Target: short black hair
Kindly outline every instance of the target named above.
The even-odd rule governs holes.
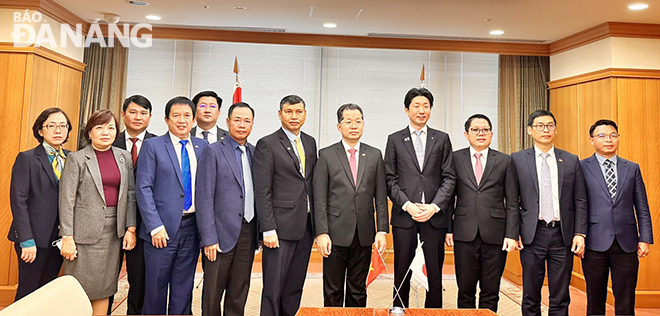
[[[337,111],[337,115],[338,123],[340,123],[343,119],[343,114],[345,110],[357,110],[360,112],[362,119],[364,119],[364,115],[362,110],[360,106],[356,104],[352,103],[347,103],[340,106]]]
[[[596,127],[606,125],[613,126],[616,131],[618,134],[618,128],[617,124],[613,121],[608,119],[602,119],[598,120],[590,127],[589,132],[590,137],[593,137],[593,133]]]
[[[192,102],[196,105],[198,104],[200,99],[203,97],[211,97],[215,98],[218,106],[218,109],[220,109],[222,104],[222,98],[218,96],[216,92],[212,91],[203,91],[198,93],[193,97]]]
[[[424,88],[411,88],[406,94],[404,100],[404,105],[406,109],[409,109],[410,104],[412,100],[416,97],[421,96],[426,97],[429,101],[430,106],[432,109],[434,99],[432,94],[428,89]]]
[[[492,124],[490,120],[486,115],[482,114],[475,114],[471,116],[470,116],[465,123],[465,132],[468,132],[472,122],[475,119],[483,119],[487,121],[489,126],[491,129],[492,131]]]
[[[91,114],[88,120],[84,129],[83,134],[84,138],[91,144],[91,138],[89,134],[90,132],[95,126],[108,124],[111,122],[115,122],[115,131],[114,140],[118,135],[119,131],[118,130],[118,121],[114,114],[110,110],[106,109],[101,109]]]
[[[228,114],[227,117],[230,118],[235,108],[247,108],[251,110],[253,118],[254,118],[255,114],[255,112],[253,108],[248,104],[244,102],[238,102],[236,103],[231,105],[228,110]]]
[[[295,104],[302,103],[304,108],[306,107],[306,105],[304,101],[300,96],[296,95],[287,95],[281,100],[279,108],[281,111],[283,107],[286,104],[294,105]]]
[[[555,117],[550,111],[546,110],[538,110],[531,113],[528,119],[528,123],[527,126],[531,127],[535,118],[543,116],[551,116],[555,124],[556,124],[556,120]]]
[[[188,105],[192,110],[193,119],[194,117],[195,119],[196,111],[196,106],[191,100],[186,97],[182,96],[177,96],[168,101],[165,108],[165,118],[169,118],[170,110],[171,112],[171,107],[174,105]]]
[[[51,114],[61,113],[65,116],[67,123],[68,127],[68,131],[67,136],[63,143],[67,143],[65,142],[68,141],[69,137],[72,127],[70,120],[68,116],[62,109],[54,107],[46,109],[39,114],[34,123],[32,127],[34,137],[40,142],[38,143],[43,143],[44,139],[42,135],[39,134],[39,131],[42,130],[44,124],[47,120]]]
[[[126,111],[130,104],[130,103],[134,103],[146,109],[151,113],[152,109],[152,106],[150,101],[145,97],[141,95],[134,95],[125,99],[123,104],[122,111]]]

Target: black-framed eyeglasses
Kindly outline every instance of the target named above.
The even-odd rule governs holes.
[[[488,134],[492,131],[491,128],[480,128],[482,129],[476,128],[470,128],[470,132],[475,135],[477,135],[481,133],[484,134]]]
[[[610,138],[608,139],[614,140],[618,139],[619,136],[620,138],[620,134],[615,133],[609,134],[600,133],[592,136],[592,137],[596,138],[601,139]]]
[[[67,130],[69,129],[69,125],[67,124],[60,124],[50,123],[42,126],[44,128],[50,131],[53,131],[59,128],[61,130]]]
[[[532,127],[538,131],[542,131],[546,128],[550,131],[554,131],[556,128],[556,124],[554,123],[550,123],[548,124],[541,124],[531,125],[531,127]]]

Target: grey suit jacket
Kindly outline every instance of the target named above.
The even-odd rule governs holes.
[[[511,157],[495,150],[489,149],[483,175],[479,184],[477,185],[469,147],[454,152],[452,161],[457,177],[455,191],[455,202],[451,199],[448,209],[453,215],[453,220],[449,228],[449,232],[453,232],[455,240],[469,242],[474,240],[478,231],[483,241],[490,244],[502,244],[504,237],[518,240],[519,232],[520,218],[517,174]]]
[[[378,231],[389,232],[387,204],[387,184],[385,178],[385,168],[381,152],[377,149],[361,142],[357,174],[357,184],[354,182],[349,163],[343,144],[340,142],[319,150],[319,157],[314,172],[314,203],[316,234],[328,233],[334,245],[345,247],[349,247],[354,239],[354,235],[357,229],[360,245],[365,248],[373,243],[376,232],[374,222],[374,213],[376,213],[376,223]]]
[[[83,244],[92,244],[100,240],[103,229],[104,215],[106,206],[101,175],[96,155],[92,146],[88,145],[84,149],[68,154],[60,181],[59,205],[60,209],[60,236],[73,236],[76,243]],[[111,147],[121,176],[121,180],[117,208],[117,234],[119,238],[123,237],[127,227],[136,226],[136,209],[134,185],[134,179],[130,152],[116,147]]]

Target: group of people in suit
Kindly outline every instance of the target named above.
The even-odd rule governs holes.
[[[616,122],[599,119],[589,130],[595,154],[581,161],[576,156],[553,146],[558,124],[550,111],[536,111],[530,115],[526,130],[534,140],[534,147],[508,155],[490,148],[493,132],[490,118],[479,113],[467,118],[464,135],[471,146],[454,152],[448,134],[428,126],[434,99],[429,89],[412,87],[403,99],[409,126],[388,136],[385,152],[360,141],[365,123],[362,107],[348,102],[337,109],[337,127],[342,140],[317,151],[316,139],[301,130],[306,120],[306,101],[294,94],[281,99],[278,114],[282,127],[253,145],[247,141],[254,123],[255,109],[242,101],[228,107],[225,130],[218,126],[222,99],[213,91],[202,91],[193,98],[175,97],[164,106],[168,132],[160,137],[147,132],[152,110],[151,102],[139,94],[125,99],[121,113],[126,130],[118,134],[118,121],[109,110],[93,112],[82,134],[89,145],[73,154],[61,148],[73,127],[65,113],[55,107],[45,110],[36,120],[32,130],[40,145],[18,155],[12,171],[11,203],[14,219],[9,234],[19,258],[18,300],[56,277],[64,260],[64,273],[75,276],[91,300],[95,314],[109,313],[124,252],[129,285],[127,314],[190,314],[195,272],[201,251],[203,274],[202,315],[244,315],[255,252],[262,249],[263,280],[260,315],[294,315],[299,309],[313,242],[323,257],[323,305],[330,307],[366,307],[366,283],[372,251],[385,252],[391,223],[395,255],[393,306],[409,307],[410,269],[418,242],[422,242],[429,287],[424,307],[442,308],[444,245],[454,246],[459,308],[487,308],[497,312],[500,283],[508,252],[520,250],[523,269],[523,315],[540,315],[541,292],[547,264],[551,315],[568,315],[569,287],[574,255],[582,258],[587,286],[588,314],[604,314],[610,270],[618,314],[633,314],[638,258],[647,256],[653,240],[649,208],[639,166],[616,155],[619,138]],[[388,197],[393,204],[388,219]]]

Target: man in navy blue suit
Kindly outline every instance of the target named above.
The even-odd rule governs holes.
[[[615,299],[615,314],[620,315],[634,315],[635,293],[639,264],[638,257],[643,258],[647,256],[653,241],[652,224],[646,192],[639,165],[615,155],[619,145],[618,127],[614,121],[603,119],[595,122],[589,129],[591,143],[594,147],[595,154],[581,161],[587,190],[588,204],[588,228],[586,242],[586,251],[582,262],[587,288],[587,315],[603,315],[606,311],[608,277],[611,270],[612,287]]]
[[[149,139],[144,142],[137,164],[136,195],[141,216],[143,220],[138,236],[144,240],[145,270],[145,298],[142,313],[147,314],[173,314],[177,315],[192,314],[191,306],[194,277],[199,251],[199,241],[195,216],[194,195],[197,161],[208,141],[189,136],[195,119],[195,105],[186,97],[175,97],[168,102],[165,109],[165,120],[168,126],[169,132],[162,136]],[[168,304],[168,287],[169,289],[169,307]]]
[[[257,234],[253,179],[252,172],[252,159],[255,147],[246,141],[253,127],[254,110],[246,103],[240,102],[229,107],[227,121],[228,135],[220,135],[217,141],[204,149],[198,168],[196,199],[197,224],[204,253],[204,282],[202,298],[202,315],[243,315],[250,285],[250,277],[257,241]],[[224,295],[224,312],[221,313],[220,302]]]

